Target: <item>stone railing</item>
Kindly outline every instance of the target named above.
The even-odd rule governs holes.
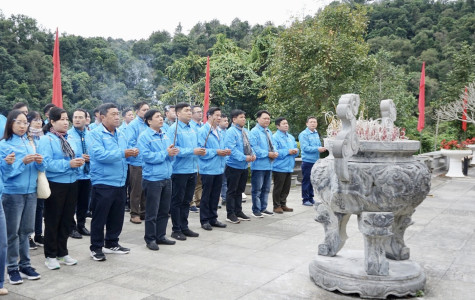
[[[435,173],[444,171],[448,169],[448,158],[439,151],[432,151],[434,152],[429,152],[421,154],[415,156],[416,160],[417,160],[424,163],[429,169],[432,173]]]

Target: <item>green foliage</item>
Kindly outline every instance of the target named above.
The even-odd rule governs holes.
[[[268,107],[275,116],[286,116],[294,127],[303,128],[308,115],[315,115],[322,121],[322,111],[334,110],[334,105],[338,100],[339,96],[346,93],[359,93],[370,78],[370,72],[373,68],[374,60],[368,56],[369,46],[363,39],[367,26],[366,8],[362,6],[351,7],[347,5],[333,5],[327,7],[316,16],[303,22],[295,21],[290,28],[280,34],[276,42],[275,52],[270,65],[266,83],[267,87],[266,91]]]

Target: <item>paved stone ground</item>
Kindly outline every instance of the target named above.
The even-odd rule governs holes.
[[[200,238],[190,238],[173,246],[160,246],[160,251],[154,252],[147,249],[143,240],[144,226],[130,223],[127,212],[120,243],[132,249],[129,255],[108,255],[106,262],[96,262],[89,258],[89,239],[69,240],[70,255],[79,260],[78,266],[63,266],[60,270],[50,271],[45,267],[42,248],[31,252],[33,265],[43,277],[37,281],[28,281],[16,286],[5,283],[11,294],[1,299],[192,299],[354,299],[356,297],[326,291],[319,288],[309,279],[308,265],[316,253],[317,246],[323,239],[323,228],[313,220],[315,214],[313,208],[301,206],[299,187],[291,190],[288,206],[295,208],[294,212],[261,219],[256,219],[236,225],[228,223],[228,228],[208,232],[199,228],[199,214],[190,214],[190,228],[200,233]],[[471,168],[468,178],[454,179],[437,176],[433,177],[431,194],[418,208],[413,217],[415,224],[409,228],[406,234],[406,243],[411,249],[411,258],[423,266],[427,276],[427,281],[424,299],[475,299],[475,168]],[[357,228],[356,217],[352,216],[348,225],[349,237],[345,249],[363,249],[363,240]],[[244,205],[244,212],[250,214],[250,199]],[[225,210],[220,209],[220,219],[224,221]]]

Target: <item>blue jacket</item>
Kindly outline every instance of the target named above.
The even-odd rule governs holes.
[[[237,126],[233,124],[227,131],[225,135],[225,148],[230,149],[232,154],[226,158],[226,164],[232,168],[241,169],[247,169],[248,163],[246,160],[246,156],[244,153],[244,147],[243,143],[242,132]],[[242,128],[247,134],[249,139],[249,132],[244,128]]]
[[[49,132],[41,137],[38,148],[38,152],[43,156],[44,160],[43,160],[46,165],[46,176],[49,181],[60,183],[72,183],[76,181],[79,173],[79,168],[71,168],[70,163],[70,158],[65,156],[62,150],[59,137]],[[75,153],[75,157],[82,157],[78,153],[75,144],[69,144]],[[67,140],[67,135],[65,137]]]
[[[193,120],[190,120],[189,125],[190,123],[191,128],[197,132],[198,132],[200,128],[204,126],[204,124],[202,123],[199,124]]]
[[[81,138],[79,134],[73,126],[68,132],[68,142],[71,144],[75,144],[77,153],[75,153],[81,157],[82,157],[83,151]],[[79,168],[78,180],[86,180],[90,179],[90,172],[89,174],[85,174],[84,172],[84,168],[85,164]],[[87,135],[91,132],[86,129],[84,130],[86,139],[87,139]],[[86,146],[87,148],[87,144],[86,142]]]
[[[26,134],[21,137],[15,134],[13,134],[12,138],[8,140],[4,140],[0,141],[0,159],[4,159],[8,155],[13,152],[15,153],[15,161],[12,165],[12,169],[8,176],[5,176],[4,187],[3,193],[8,194],[25,194],[36,193],[38,171],[45,171],[45,165],[34,162],[26,165],[22,161],[25,156],[29,154],[35,154],[36,150],[31,145]]]
[[[175,147],[179,148],[179,152],[173,164],[173,174],[188,174],[197,173],[198,159],[194,153],[194,149],[198,147],[197,132],[191,128],[190,124],[186,124],[180,121],[178,121],[171,125],[167,133],[173,144],[176,126],[178,126],[177,135],[175,143]]]
[[[251,170],[272,170],[272,162],[268,156],[269,152],[269,147],[266,132],[266,130],[269,134],[270,139],[272,143],[272,132],[268,128],[264,128],[257,123],[253,129],[251,129],[249,138],[251,146],[256,155],[256,160],[251,163]]]
[[[0,139],[2,139],[4,135],[5,125],[6,127],[6,120],[7,120],[5,116],[2,114],[0,114]]]
[[[137,146],[142,154],[142,175],[144,179],[151,181],[158,181],[171,178],[172,173],[172,162],[174,158],[168,155],[167,149],[173,142],[163,131],[159,133],[148,127],[139,137]]]
[[[292,173],[295,165],[295,159],[298,155],[298,153],[294,155],[290,155],[289,152],[290,149],[298,149],[297,144],[294,137],[290,133],[285,133],[277,129],[273,136],[273,144],[275,148],[279,155],[273,163],[272,170],[278,172],[288,173]]]
[[[217,155],[217,148],[222,150],[226,149],[224,145],[224,138],[221,131],[218,128],[217,132],[217,136],[212,130],[208,135],[211,125],[207,123],[199,129],[199,133],[198,142],[198,146],[202,148],[206,148],[206,155],[199,157],[199,170],[200,174],[211,175],[218,175],[224,173],[225,161],[226,156],[221,156]],[[207,135],[208,137],[207,142],[206,139]],[[206,140],[206,147],[204,145]]]
[[[129,149],[133,148],[137,148],[137,141],[140,134],[148,128],[143,119],[137,116],[134,120],[130,122],[125,131],[127,140],[127,148]],[[130,157],[126,159],[128,163],[133,166],[137,166],[142,167],[142,162],[141,153],[136,157]]]
[[[13,165],[7,164],[3,156],[0,162],[0,198],[2,194],[4,189],[4,185],[3,182],[5,182],[8,178],[13,169]]]
[[[319,135],[317,131],[312,132],[307,128],[299,134],[299,139],[301,151],[302,160],[303,162],[314,163],[320,158],[320,154],[317,148],[322,147]]]
[[[121,125],[120,124],[119,128],[122,132],[126,132],[125,131],[128,126],[128,125],[124,120]]]
[[[125,151],[127,148],[127,141],[124,133],[117,128],[112,135],[102,124],[89,133],[86,140],[90,157],[91,165],[90,173],[91,177],[92,185],[102,184],[111,186],[120,187],[124,186],[127,175],[127,170],[128,166],[125,157]]]

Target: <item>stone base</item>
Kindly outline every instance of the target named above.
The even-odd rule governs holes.
[[[357,293],[363,298],[367,298],[384,299],[390,295],[401,297],[409,295],[415,296],[418,291],[424,289],[426,278],[423,269],[415,262],[409,260],[401,261],[397,261],[389,260],[389,276],[383,276],[367,275],[365,271],[365,260],[363,251],[353,250],[342,250],[334,257],[330,257],[317,255],[315,259],[309,264],[309,273],[311,278],[316,284],[324,289],[331,291],[337,291],[347,294]]]

